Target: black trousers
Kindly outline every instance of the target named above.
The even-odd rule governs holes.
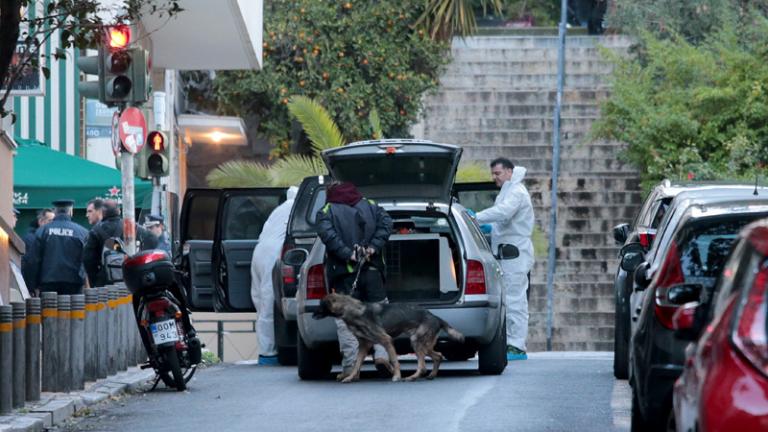
[[[350,295],[359,300],[370,303],[384,301],[387,297],[383,277],[380,271],[374,267],[366,266],[361,271],[355,291],[351,290],[357,273],[351,273],[336,277],[331,283],[331,287],[335,292],[343,294]]]
[[[40,292],[55,292],[60,295],[70,295],[83,294],[83,284],[71,283],[46,283],[44,284],[40,284]]]

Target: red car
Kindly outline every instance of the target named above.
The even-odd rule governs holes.
[[[699,305],[690,303],[676,313],[674,320],[678,329],[690,329],[692,320],[700,321],[705,327],[699,340],[688,346],[685,368],[675,385],[673,399],[677,431],[768,431],[768,219],[751,224],[743,230],[709,302]],[[680,330],[678,336],[692,338],[696,331]]]

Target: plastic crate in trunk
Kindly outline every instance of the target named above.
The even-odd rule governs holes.
[[[391,235],[385,249],[385,257],[387,269],[386,290],[390,302],[415,302],[444,301],[453,299],[458,296],[459,290],[456,279],[456,273],[448,239],[438,234],[430,233],[417,234]]]

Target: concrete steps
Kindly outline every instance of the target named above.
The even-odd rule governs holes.
[[[614,282],[618,249],[612,237],[611,227],[632,220],[643,198],[636,170],[618,158],[625,144],[601,140],[591,141],[589,133],[593,123],[600,115],[600,102],[609,97],[612,66],[604,54],[605,49],[625,56],[632,41],[622,36],[591,37],[587,36],[569,37],[566,43],[566,70],[561,117],[560,178],[558,182],[557,261],[554,288],[553,349],[612,350]],[[413,130],[414,136],[460,145],[464,148],[462,159],[486,164],[496,157],[505,155],[528,170],[525,182],[533,201],[536,225],[546,233],[549,226],[553,125],[557,71],[557,36],[482,36],[453,41],[452,60],[440,78],[440,90],[424,98],[423,120]],[[532,272],[529,350],[544,349],[546,340],[546,258],[538,258]]]

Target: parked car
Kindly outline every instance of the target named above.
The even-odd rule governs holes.
[[[292,265],[284,260],[285,252],[296,249],[302,249],[308,253],[317,238],[316,223],[316,215],[325,203],[325,192],[326,186],[331,180],[330,176],[310,176],[303,180],[297,192],[287,225],[285,238],[280,258],[276,263],[272,274],[275,301],[274,315],[275,340],[278,353],[278,362],[283,365],[296,365],[297,336],[296,317],[296,292],[300,265]]]
[[[190,307],[194,311],[240,312],[251,312],[255,310],[250,295],[250,268],[252,255],[263,226],[272,210],[285,200],[286,188],[233,188],[229,189],[187,189],[182,207],[180,238],[182,252],[177,258],[176,267],[184,273],[184,284]]]
[[[479,352],[479,372],[486,374],[500,374],[506,366],[506,330],[500,266],[477,224],[464,207],[450,198],[454,177],[462,151],[460,147],[419,140],[379,140],[354,143],[344,147],[324,151],[321,156],[334,179],[354,182],[366,197],[377,201],[393,218],[393,232],[384,251],[387,265],[386,291],[390,302],[405,302],[424,307],[443,319],[465,335],[465,344],[458,344],[440,338],[437,350],[447,355],[467,358]],[[303,379],[317,379],[327,375],[338,355],[336,327],[332,319],[314,320],[312,314],[328,291],[328,284],[324,272],[325,247],[317,239],[301,267],[297,296],[298,352],[298,374]],[[409,339],[400,337],[394,343],[399,353],[409,352]]]
[[[644,292],[640,315],[631,338],[630,353],[630,382],[632,386],[632,430],[658,430],[672,425],[672,385],[682,371],[685,344],[675,338],[672,326],[672,315],[685,303],[698,299],[703,290],[713,287],[732,244],[741,228],[752,221],[768,215],[768,192],[761,196],[735,189],[726,197],[709,192],[705,198],[685,198],[682,192],[672,203],[673,211],[661,236],[657,238],[649,256],[652,260],[648,266],[637,267],[636,288]]]
[[[703,329],[702,337],[685,349],[688,353],[684,370],[674,387],[674,415],[677,431],[768,431],[768,312],[768,219],[751,224],[741,232],[739,241],[725,266],[722,275],[712,296],[701,302],[688,303],[673,319],[679,337],[685,340],[696,340]]]
[[[649,249],[653,242],[659,225],[668,207],[674,196],[686,187],[673,184],[668,180],[664,180],[649,193],[631,225],[627,223],[619,224],[613,228],[613,235],[617,244],[624,246],[637,243],[642,247],[629,247],[621,249],[618,258],[620,262],[627,253],[642,255]],[[614,282],[615,303],[614,336],[614,357],[613,368],[615,379],[627,379],[629,375],[629,349],[631,322],[630,296],[632,292],[634,268],[625,270],[622,266],[618,266]]]

